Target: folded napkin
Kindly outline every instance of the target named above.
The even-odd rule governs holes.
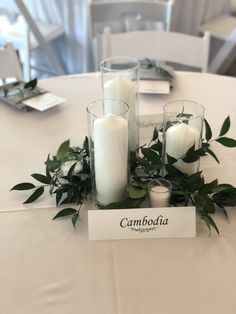
[[[140,80],[149,80],[168,81],[170,84],[171,89],[174,85],[174,71],[173,67],[165,65],[160,66],[153,61],[150,60],[146,58],[140,62]]]
[[[13,106],[19,110],[25,111],[29,111],[33,109],[25,104],[24,105],[24,101],[25,101],[36,96],[41,95],[45,93],[47,93],[47,91],[41,88],[36,86],[37,85],[37,81],[36,79],[27,83],[20,81],[19,81],[1,86],[0,87],[0,101],[1,101],[10,105]]]

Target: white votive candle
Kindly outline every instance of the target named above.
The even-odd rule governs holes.
[[[121,117],[109,114],[94,121],[94,155],[95,179],[97,199],[98,203],[102,205],[106,205],[110,203],[120,201],[124,199],[125,191],[128,180],[128,121]]]
[[[184,123],[180,123],[172,126],[167,129],[166,134],[166,153],[170,156],[176,159],[182,158],[187,152],[189,148],[195,144],[195,148],[197,148],[199,144],[200,138],[200,134],[198,130],[194,127],[188,125]],[[183,162],[182,160],[179,160],[173,165],[182,172],[189,174],[191,174],[197,171],[198,162],[188,163]]]
[[[152,208],[161,207],[168,207],[169,205],[170,191],[168,187],[160,185],[156,185],[158,186],[153,186],[149,191],[150,204]]]
[[[104,99],[118,99],[123,101],[127,103],[129,107],[129,149],[134,151],[137,147],[138,143],[138,128],[136,102],[136,82],[129,80],[121,75],[122,74],[117,74],[114,79],[105,82],[104,87]],[[119,114],[119,107],[113,102],[106,101],[105,106],[105,113],[108,114],[110,113],[115,114]]]

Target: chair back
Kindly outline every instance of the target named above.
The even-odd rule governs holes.
[[[0,79],[15,78],[18,80],[23,80],[23,76],[18,56],[12,44],[8,43],[6,47],[7,48],[1,48],[0,51]]]
[[[109,27],[113,33],[117,33],[151,29],[166,31],[170,30],[172,9],[175,0],[154,0],[156,1],[150,0],[143,1],[137,0],[121,0],[109,1],[107,0],[96,3],[90,3],[90,13],[92,30],[93,40],[93,57],[95,64],[95,68],[99,69],[99,63],[102,58],[101,47],[101,36],[105,28]]]
[[[139,59],[149,58],[149,59],[176,63],[196,68],[200,68],[202,72],[207,72],[209,51],[209,44],[210,38],[209,33],[205,33],[203,38],[180,33],[155,31],[144,31],[120,33],[112,33],[110,29],[106,28],[102,37],[102,59],[103,59],[113,56],[126,56],[135,57]]]

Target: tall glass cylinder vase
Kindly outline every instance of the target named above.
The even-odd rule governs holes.
[[[138,112],[138,93],[139,71],[140,66],[138,60],[128,57],[113,57],[103,61],[101,64],[103,95],[103,99],[118,99],[123,101],[127,103],[129,107],[129,150],[133,151],[137,149],[139,142]],[[110,113],[117,114],[117,109],[115,104],[111,102],[107,102],[105,108],[105,113]]]
[[[204,107],[200,104],[192,101],[179,100],[168,103],[164,105],[164,119],[163,132],[164,152],[165,160],[167,160],[167,155],[168,155],[178,160],[172,165],[174,166],[183,173],[192,174],[198,171],[199,167],[199,160],[191,162],[187,162],[183,161],[183,159],[190,148],[194,146],[195,150],[201,147],[202,132],[204,119]]]
[[[128,105],[122,101],[118,100],[99,100],[90,104],[87,108],[90,145],[90,162],[94,196],[96,203],[100,205],[107,205],[111,203],[124,200],[126,196],[126,189],[128,182]],[[115,113],[107,113],[106,110],[107,106],[113,106],[117,109]]]

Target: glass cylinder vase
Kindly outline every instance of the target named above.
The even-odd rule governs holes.
[[[137,148],[139,143],[139,134],[138,107],[138,94],[139,70],[140,66],[138,60],[128,57],[112,57],[103,61],[102,61],[101,65],[103,96],[104,99],[116,99],[121,100],[127,103],[129,107],[129,150],[134,152]],[[116,114],[117,112],[116,104],[107,102],[105,109],[105,113],[111,113]]]
[[[128,106],[125,102],[118,100],[103,100],[105,99],[92,102],[87,108],[88,123],[89,131],[90,153],[90,163],[94,198],[97,204],[102,205],[107,205],[114,202],[118,202],[124,200],[126,196],[126,189],[128,182]],[[109,105],[116,107],[116,113],[107,113],[105,108]]]
[[[194,146],[195,150],[201,147],[202,139],[202,134],[204,118],[204,107],[200,104],[196,102],[192,101],[184,100],[175,100],[177,101],[172,101],[164,105],[163,137],[164,150],[164,157],[167,162],[167,155],[178,160],[173,164],[177,169],[183,173],[188,174],[192,174],[198,171],[200,159],[192,162],[186,162],[183,160],[187,152],[190,148]]]

